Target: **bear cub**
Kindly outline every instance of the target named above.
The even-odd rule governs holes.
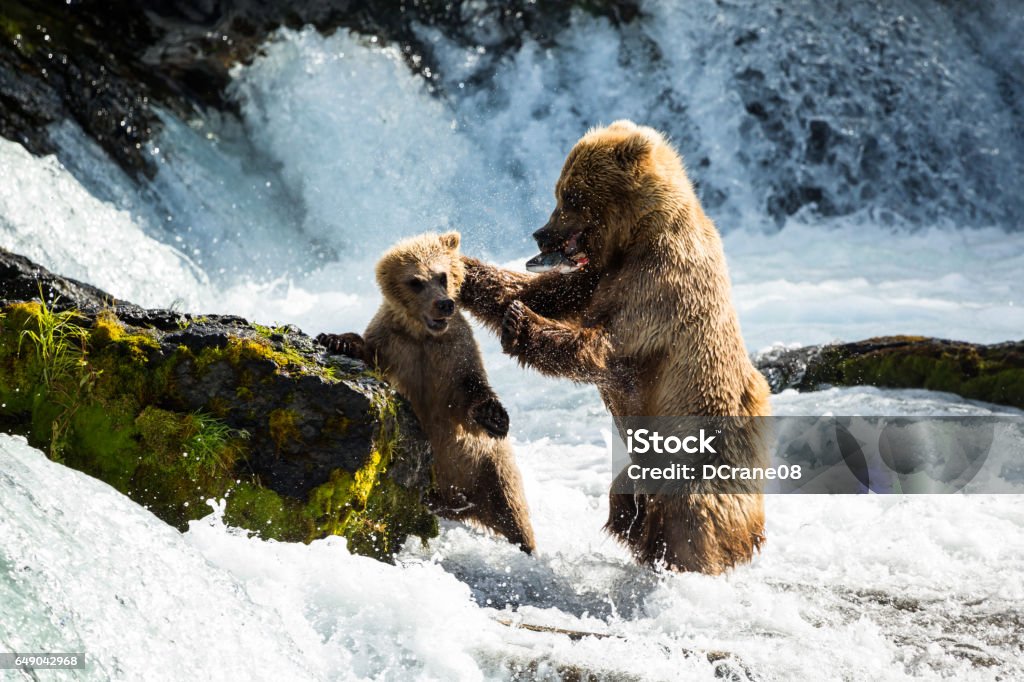
[[[401,395],[408,399],[433,448],[434,491],[428,501],[434,512],[445,518],[474,522],[501,534],[529,554],[536,547],[521,479],[507,435],[509,423],[507,413],[489,385],[478,347],[468,323],[455,305],[465,273],[459,252],[460,236],[457,232],[426,234],[404,240],[387,251],[376,266],[376,279],[385,300],[363,334],[322,334],[316,339],[330,351],[355,357],[380,370]]]

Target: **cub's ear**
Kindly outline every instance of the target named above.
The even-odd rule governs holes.
[[[460,242],[460,232],[453,231],[440,235],[439,239],[444,247],[450,251],[454,252],[459,248]]]
[[[623,168],[629,168],[635,165],[651,151],[652,147],[652,142],[643,132],[638,132],[629,136],[617,144],[614,149],[614,153],[617,163]]]
[[[634,131],[639,127],[634,122],[628,119],[620,119],[615,121],[608,126],[608,130],[615,130]]]

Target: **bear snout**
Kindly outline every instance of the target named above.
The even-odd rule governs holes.
[[[453,299],[442,299],[434,302],[434,307],[437,313],[448,318],[454,314],[455,306]]]
[[[541,252],[550,252],[560,250],[567,237],[564,230],[559,226],[556,214],[552,214],[552,216],[546,224],[534,232],[532,236]]]

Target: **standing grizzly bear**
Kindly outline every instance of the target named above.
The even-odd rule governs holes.
[[[430,502],[436,513],[447,518],[474,521],[499,533],[529,554],[536,547],[520,475],[507,437],[508,415],[489,385],[471,328],[454,303],[465,274],[458,250],[460,237],[457,231],[441,235],[425,234],[401,242],[386,252],[376,267],[376,278],[385,300],[361,338],[357,334],[321,335],[317,339],[330,350],[356,357],[381,370],[388,381],[409,401],[430,442],[434,455],[434,491]]]
[[[549,375],[595,384],[613,417],[753,417],[770,415],[767,384],[748,358],[730,296],[730,284],[719,233],[702,209],[677,153],[658,131],[622,120],[607,127],[591,130],[570,150],[555,189],[556,207],[547,224],[533,234],[542,253],[527,264],[529,269],[547,273],[534,276],[502,270],[465,257],[466,277],[462,290],[462,305],[500,335],[503,349],[522,363]],[[613,485],[607,529],[630,548],[641,563],[665,562],[671,569],[716,574],[750,559],[764,541],[763,499],[755,483],[734,481],[704,481],[671,494],[643,494],[623,470]],[[766,466],[768,457],[767,420],[743,419],[708,463],[736,466]]]

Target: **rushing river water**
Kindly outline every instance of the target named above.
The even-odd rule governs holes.
[[[1005,101],[1020,48],[999,38],[1022,25],[1020,14],[993,3],[979,20],[942,7],[920,10],[848,8],[823,17],[788,4],[665,3],[645,4],[645,16],[621,28],[579,13],[548,46],[528,42],[502,56],[460,47],[424,28],[443,68],[430,78],[411,72],[397,50],[349,33],[281,32],[251,65],[236,68],[229,93],[240,105],[241,121],[206,113],[186,122],[170,116],[149,149],[160,169],[153,181],[132,182],[70,123],[54,131],[60,155],[36,159],[15,143],[0,139],[0,245],[137,303],[243,315],[264,323],[295,323],[309,332],[362,330],[379,301],[370,273],[380,249],[402,236],[435,229],[460,229],[465,251],[518,268],[534,250],[528,234],[545,220],[564,154],[589,126],[627,116],[662,128],[673,137],[723,234],[743,330],[750,349],[906,332],[989,343],[1019,337],[1024,326],[1021,112]],[[105,485],[52,463],[18,439],[0,436],[0,649],[89,651],[92,679],[481,679],[573,669],[617,679],[677,679],[715,676],[703,651],[730,651],[728,670],[760,679],[899,679],[910,676],[972,678],[1024,675],[1024,512],[1014,496],[768,498],[768,546],[754,562],[723,577],[660,574],[638,567],[599,529],[607,513],[609,419],[594,389],[548,380],[514,365],[484,330],[477,330],[492,382],[507,407],[540,548],[534,557],[459,524],[447,523],[427,548],[410,543],[394,567],[349,555],[338,538],[296,546],[250,539],[224,526],[215,512],[181,536]],[[1013,412],[939,393],[857,388],[773,397],[779,414],[929,414]],[[580,640],[510,629],[501,618],[608,635]]]

